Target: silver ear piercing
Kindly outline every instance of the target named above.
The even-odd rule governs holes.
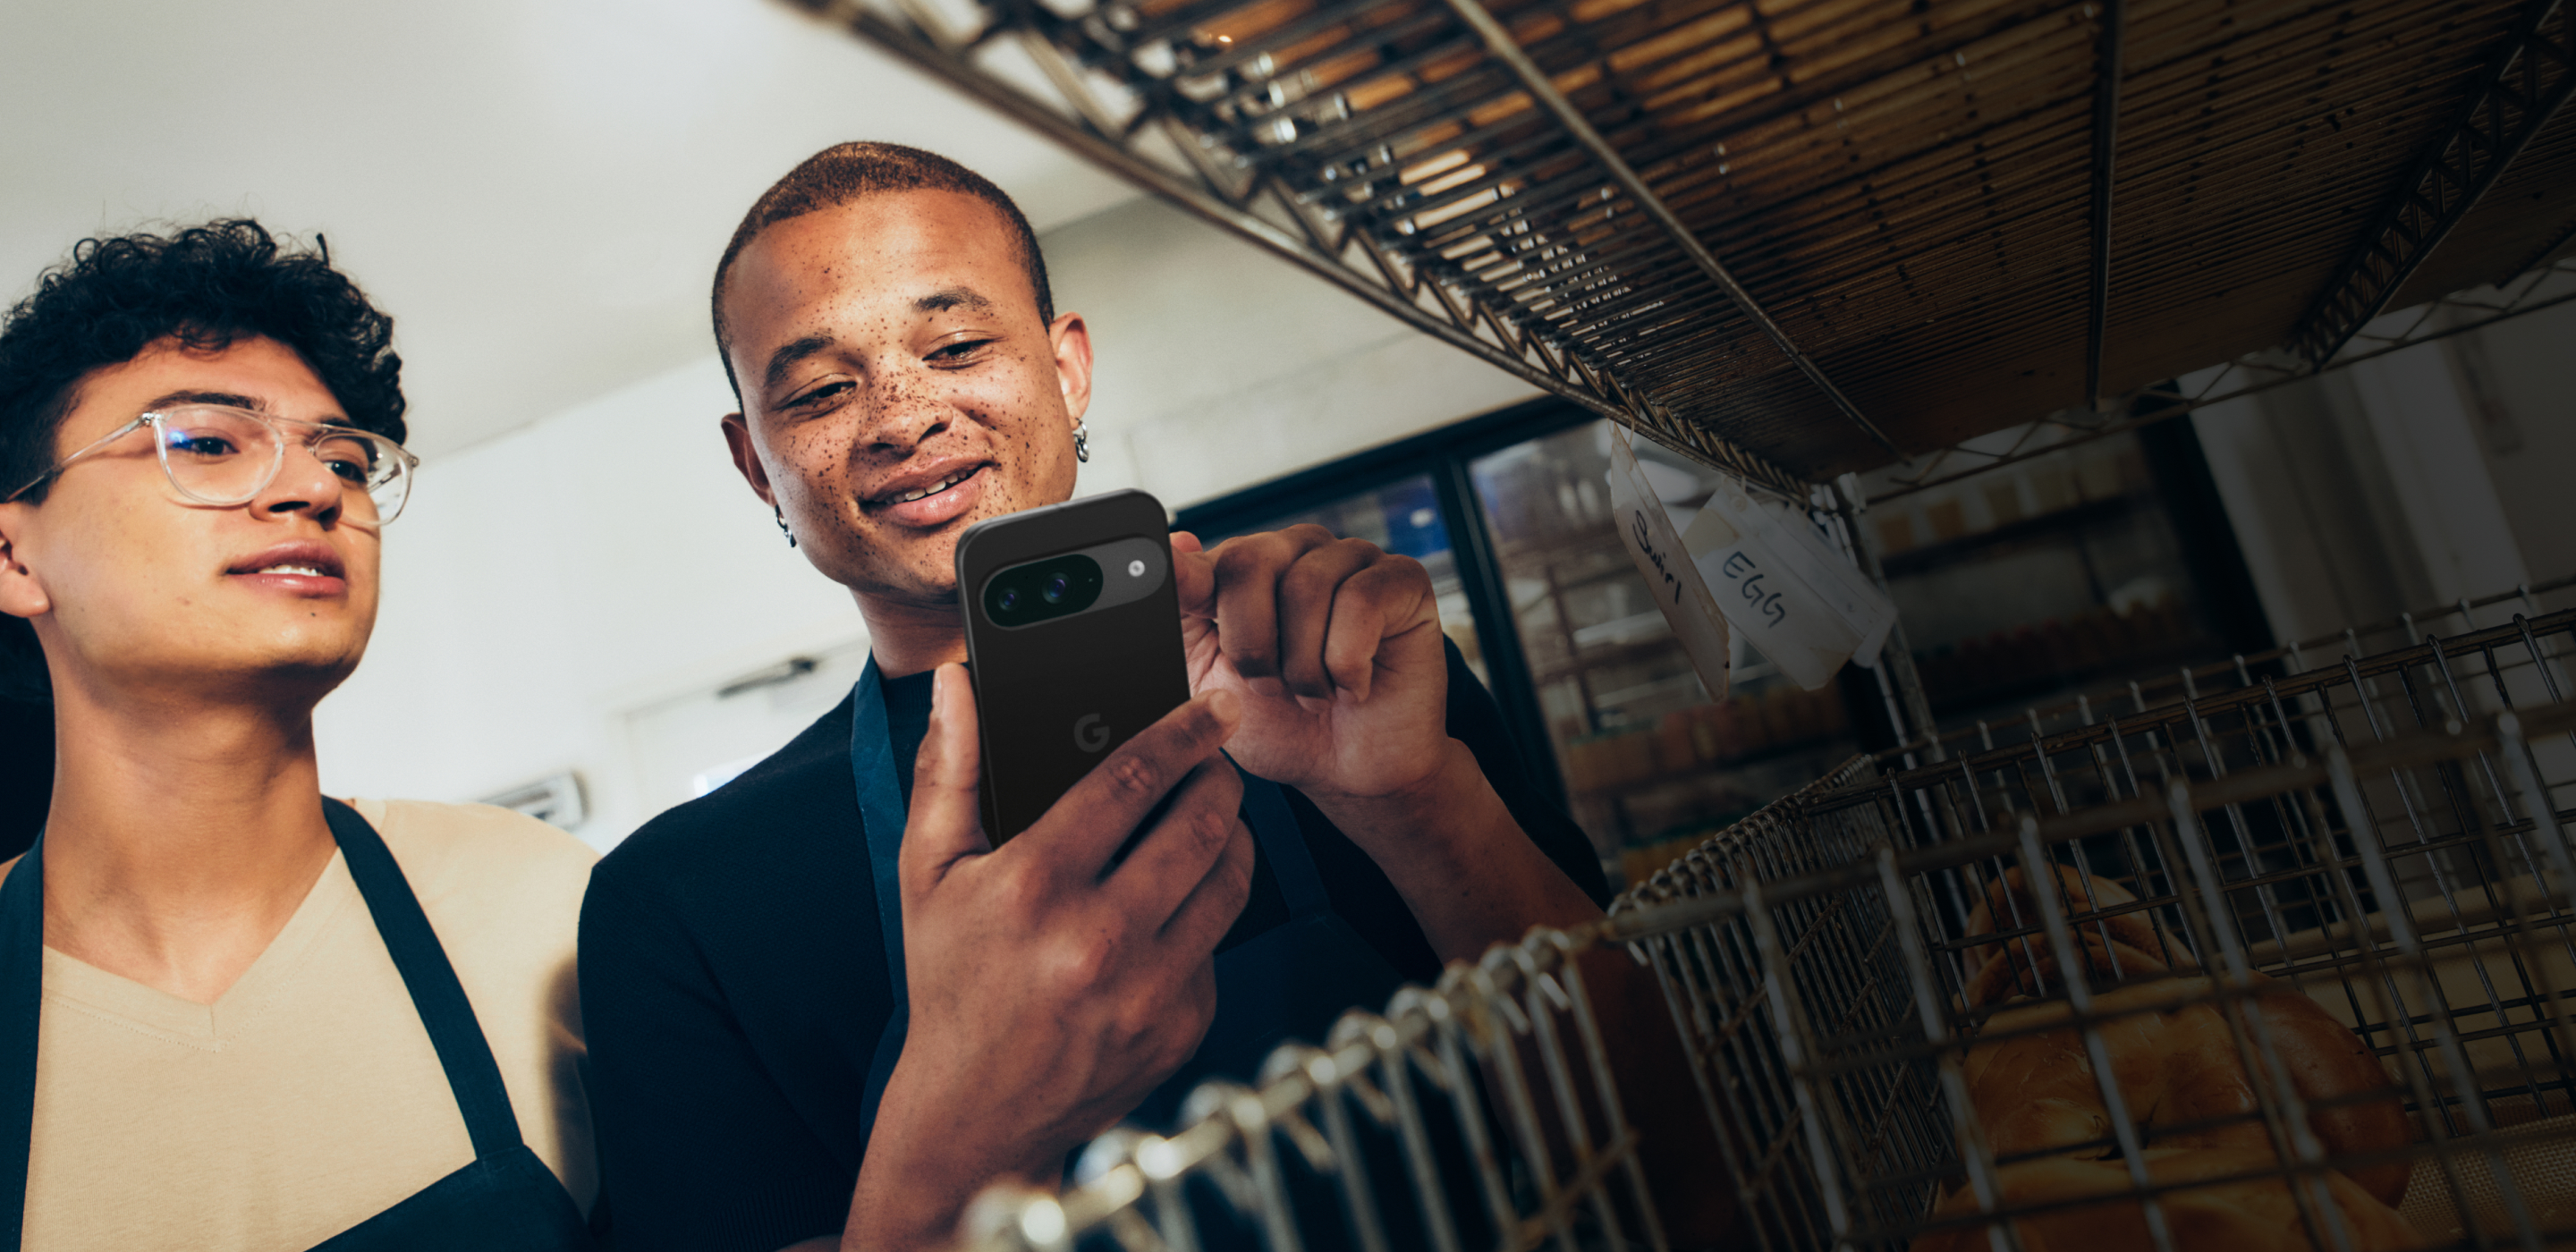
[[[791,548],[798,547],[797,540],[783,516],[783,509],[779,509],[774,506],[774,515],[778,526]]]
[[[1074,433],[1074,450],[1078,462],[1086,463],[1090,460],[1086,425],[1078,424]]]

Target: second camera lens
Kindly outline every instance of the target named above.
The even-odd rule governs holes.
[[[1041,593],[1048,604],[1056,604],[1062,601],[1070,589],[1070,579],[1067,574],[1060,572],[1049,577]]]
[[[1000,592],[997,601],[997,605],[1000,610],[1007,612],[1014,610],[1017,606],[1020,598],[1020,592],[1015,588],[1006,588]]]

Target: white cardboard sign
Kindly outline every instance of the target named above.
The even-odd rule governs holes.
[[[1654,489],[1645,479],[1624,429],[1612,424],[1610,488],[1620,536],[1712,700],[1724,700],[1728,693],[1732,649],[1726,620]]]
[[[1751,498],[1735,479],[1721,475],[1719,487],[1681,538],[1720,609],[1753,646],[1799,686],[1812,691],[1827,684],[1847,659],[1872,667],[1895,619],[1893,604],[1801,517],[1789,517]]]

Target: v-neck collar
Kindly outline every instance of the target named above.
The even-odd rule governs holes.
[[[213,1004],[201,1004],[96,967],[47,945],[43,951],[43,986],[45,997],[173,1044],[216,1051],[275,1001],[350,906],[364,904],[342,854],[336,850],[293,915],[250,966]]]

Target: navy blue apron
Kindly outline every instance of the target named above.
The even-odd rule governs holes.
[[[1317,1043],[1342,1012],[1353,1007],[1381,1008],[1403,981],[1393,967],[1333,910],[1296,821],[1278,784],[1245,774],[1244,817],[1289,909],[1290,920],[1216,956],[1217,1010],[1195,1057],[1154,1091],[1130,1118],[1155,1129],[1168,1129],[1190,1089],[1210,1078],[1251,1082],[1269,1051],[1294,1037]],[[881,924],[895,1011],[877,1042],[860,1111],[862,1138],[872,1131],[880,1099],[904,1043],[909,1016],[897,861],[907,813],[896,776],[879,672],[871,657],[854,694],[851,758]]]
[[[400,1202],[318,1245],[314,1252],[407,1252],[418,1249],[476,1249],[480,1252],[571,1252],[591,1246],[580,1211],[549,1168],[524,1142],[504,1084],[470,1003],[401,870],[373,828],[354,809],[326,797],[323,802],[331,831],[441,1062],[475,1150],[475,1160]],[[41,1006],[42,910],[41,837],[0,886],[0,1229],[10,1250],[21,1246],[31,1138]]]

